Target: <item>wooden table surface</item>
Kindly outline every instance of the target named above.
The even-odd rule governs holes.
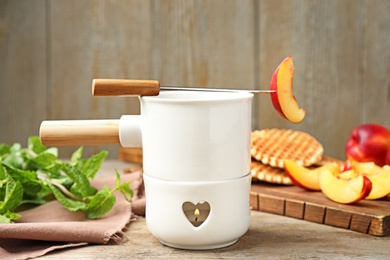
[[[163,245],[148,231],[145,219],[141,218],[130,224],[128,229],[125,233],[128,237],[128,242],[118,245],[90,245],[82,247],[55,251],[38,259],[151,259],[155,258],[162,259],[218,259],[222,258],[235,259],[245,258],[252,259],[390,259],[390,237],[378,237],[347,230],[282,216],[252,210],[250,227],[247,233],[234,244],[228,247],[216,250],[202,251],[181,250],[168,247]],[[109,168],[113,166],[119,170],[122,164],[115,161],[105,163],[104,167]]]

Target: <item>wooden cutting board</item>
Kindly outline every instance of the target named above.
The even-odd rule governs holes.
[[[118,154],[118,158],[123,161],[138,164],[142,164],[143,162],[143,153],[142,148],[120,148]]]
[[[295,218],[317,223],[346,229],[376,236],[386,236],[390,235],[390,197],[379,200],[364,200],[352,205],[344,205],[333,202],[328,199],[319,191],[307,191],[295,186],[282,186],[259,182],[251,185],[251,209]]]

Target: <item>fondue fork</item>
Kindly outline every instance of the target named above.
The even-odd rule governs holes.
[[[72,145],[76,146],[87,145],[91,145],[120,144],[119,131],[119,120],[66,120],[56,121],[50,120],[41,122],[40,131],[40,135],[42,143],[47,146],[53,146]],[[173,91],[201,91],[246,93],[261,94],[265,94],[275,92],[271,90],[252,90],[201,88],[173,87],[160,87],[160,82],[153,80],[132,80],[110,79],[94,79],[92,85],[92,96],[159,96],[160,90]]]
[[[257,94],[267,94],[274,93],[276,90],[252,90],[217,88],[201,88],[187,87],[165,86],[160,86],[159,81],[153,80],[136,80],[114,79],[94,79],[92,83],[92,95],[95,96],[158,96],[160,91],[193,91],[216,92],[241,92]]]

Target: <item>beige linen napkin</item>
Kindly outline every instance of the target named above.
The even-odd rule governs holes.
[[[52,201],[40,206],[19,213],[23,216],[14,224],[0,224],[0,259],[24,259],[37,257],[43,255],[52,250],[85,245],[89,243],[98,244],[105,244],[111,241],[118,243],[122,242],[124,239],[122,231],[130,221],[132,214],[139,215],[144,215],[146,200],[144,196],[142,176],[142,172],[139,171],[122,175],[122,182],[131,181],[131,187],[134,192],[133,203],[128,203],[120,192],[115,192],[116,202],[113,208],[103,217],[97,220],[86,219],[84,213],[80,212],[70,212],[63,208],[58,201]],[[107,178],[98,178],[90,182],[95,187],[100,189],[105,185],[111,188],[115,186],[115,176]]]

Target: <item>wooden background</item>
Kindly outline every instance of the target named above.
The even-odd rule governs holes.
[[[308,113],[303,123],[295,125],[283,119],[274,110],[268,95],[256,96],[253,106],[253,129],[279,127],[306,131],[316,137],[324,146],[327,155],[345,159],[344,146],[353,128],[362,123],[378,123],[390,128],[389,108],[390,104],[390,1],[386,0],[208,0],[123,0],[119,1],[79,0],[0,0],[0,142],[26,144],[29,135],[38,135],[40,122],[49,119],[117,119],[124,114],[139,114],[139,101],[135,98],[116,97],[100,98],[91,96],[91,82],[93,78],[155,79],[160,81],[162,85],[181,85],[185,86],[268,89],[272,73],[286,56],[293,56],[296,72],[294,80],[294,92],[300,104]],[[86,149],[88,154],[107,148],[112,158],[117,156],[118,146],[99,146]],[[61,148],[60,155],[67,156],[75,147]]]

